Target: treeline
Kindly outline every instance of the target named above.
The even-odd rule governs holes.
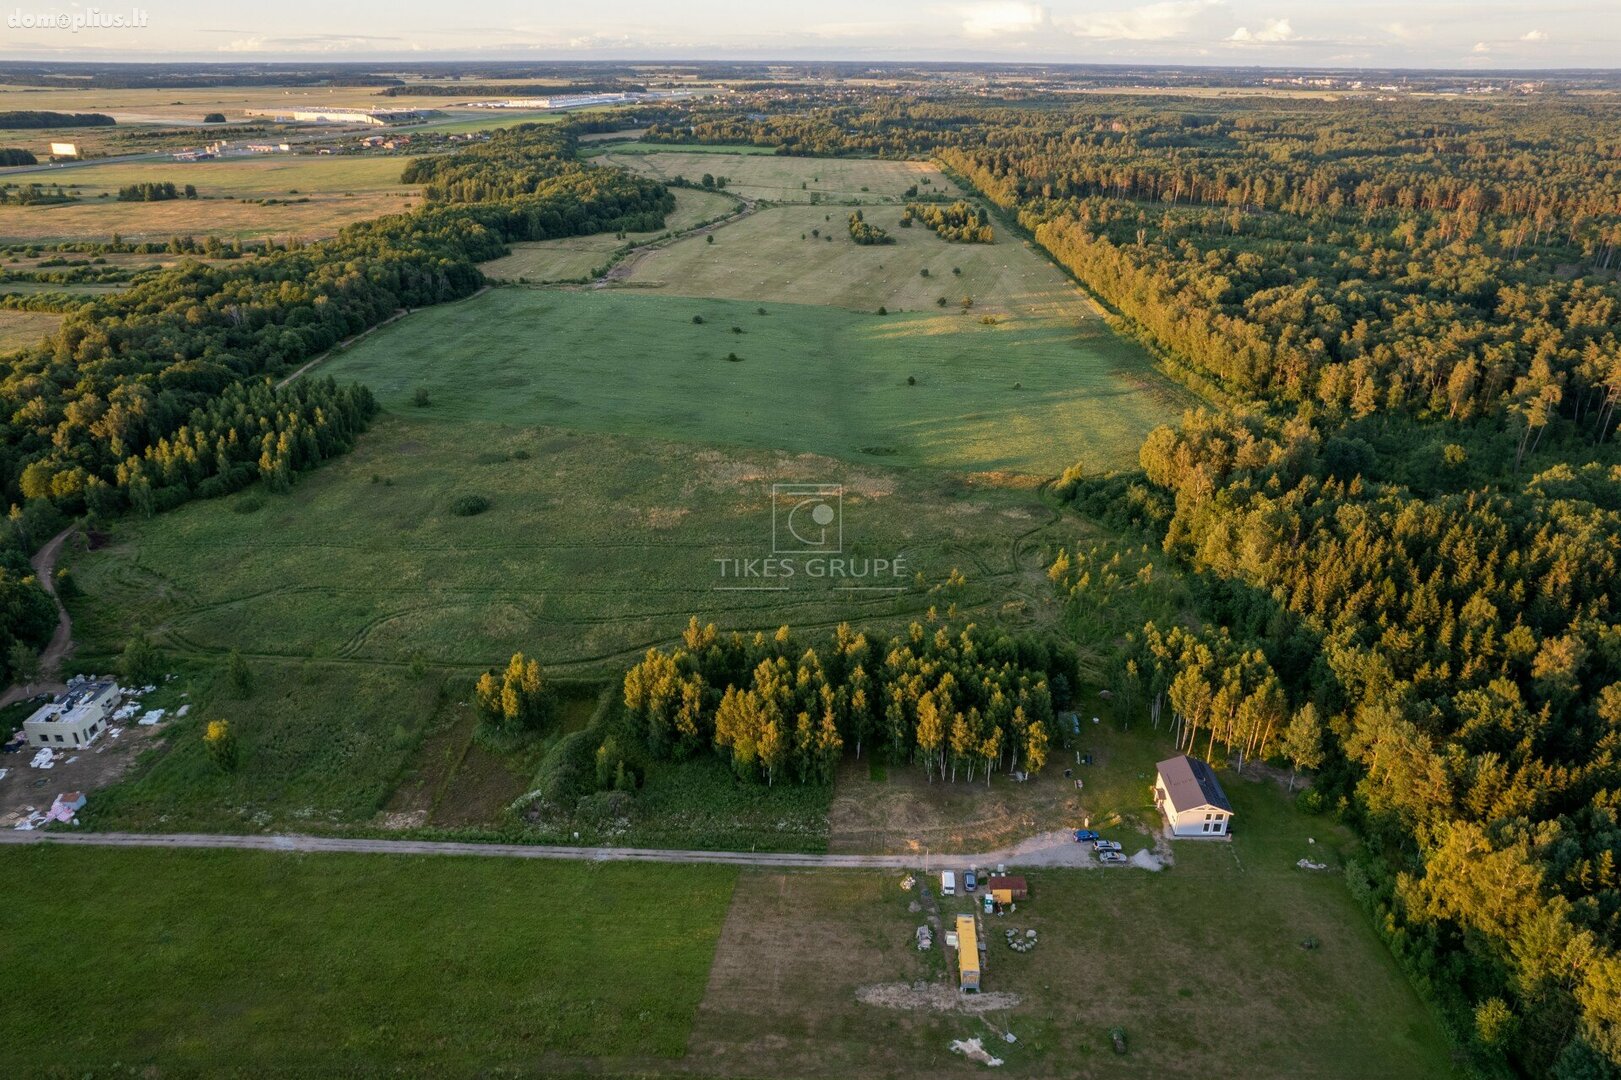
[[[988,212],[982,207],[959,200],[944,206],[926,203],[908,202],[904,207],[901,225],[909,227],[913,220],[920,221],[948,242],[994,244],[994,231]]]
[[[848,229],[851,240],[860,245],[879,245],[893,243],[894,239],[884,229],[865,220],[862,211],[858,209],[849,216]]]
[[[69,192],[60,184],[50,187],[37,183],[31,183],[19,185],[8,182],[0,184],[0,205],[17,205],[21,206],[57,204],[78,201],[80,196]]]
[[[24,496],[21,479],[27,469],[30,493],[46,492],[68,512],[82,511],[92,491],[104,511],[132,504],[134,478],[146,476],[154,488],[175,486],[147,476],[147,455],[193,420],[193,415],[235,384],[254,384],[317,354],[399,311],[467,296],[483,282],[476,264],[504,252],[506,242],[656,226],[672,200],[660,185],[611,169],[591,169],[568,160],[574,149],[572,133],[552,127],[524,126],[500,133],[476,149],[432,160],[451,188],[420,210],[347,226],[333,239],[216,266],[190,262],[148,277],[118,295],[100,296],[69,315],[47,345],[9,357],[0,368],[0,405],[11,419],[0,431],[0,473],[12,501]],[[272,453],[270,477],[306,460],[296,431],[286,453]],[[453,196],[463,190],[490,197],[464,203]],[[524,179],[506,185],[498,178],[502,169]],[[192,491],[209,477],[187,479]],[[252,451],[256,467],[264,448]]]
[[[117,197],[119,201],[132,202],[152,202],[179,199],[183,194],[186,199],[195,199],[197,195],[195,185],[185,184],[183,189],[168,181],[161,182],[149,181],[123,186],[119,189]]]
[[[801,644],[786,626],[772,635],[724,635],[692,619],[678,649],[653,649],[625,676],[623,702],[632,726],[655,757],[685,757],[713,751],[728,759],[739,778],[764,782],[827,783],[846,748],[858,755],[880,745],[893,763],[911,762],[924,768],[929,779],[986,778],[998,767],[1036,773],[1045,765],[1056,709],[1067,706],[1074,677],[1073,655],[1047,641],[984,631],[971,624],[955,629],[943,625],[930,632],[919,623],[885,641],[874,641],[843,623],[824,640]]]
[[[34,165],[38,163],[35,155],[26,149],[16,148],[0,148],[0,167],[10,167]]]
[[[29,129],[113,126],[116,122],[112,116],[98,113],[66,113],[46,111],[22,110],[0,111],[0,129]]]

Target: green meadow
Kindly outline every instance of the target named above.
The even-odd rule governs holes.
[[[324,367],[326,374],[365,382],[389,408],[407,409],[419,389],[434,403],[421,416],[458,423],[487,420],[728,446],[784,449],[889,465],[923,465],[966,472],[1001,471],[1050,476],[1079,461],[1094,470],[1133,467],[1142,438],[1186,400],[1155,374],[1141,354],[1104,331],[1083,331],[1060,319],[1030,319],[990,325],[953,313],[913,312],[883,316],[823,306],[675,297],[632,290],[544,291],[497,289],[466,303],[425,310],[368,338]]]

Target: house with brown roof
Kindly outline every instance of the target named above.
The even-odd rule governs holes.
[[[1234,811],[1214,773],[1206,762],[1182,755],[1158,762],[1153,792],[1155,804],[1165,818],[1170,834],[1177,837],[1216,837],[1228,835]]]

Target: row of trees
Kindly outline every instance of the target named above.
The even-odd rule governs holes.
[[[195,185],[187,184],[179,188],[171,181],[145,181],[120,187],[117,197],[119,201],[132,202],[147,202],[173,200],[183,196],[188,199],[195,199],[197,195]]]
[[[678,649],[652,649],[624,678],[624,705],[654,756],[688,756],[713,750],[726,756],[739,776],[751,780],[826,783],[847,747],[858,756],[880,744],[894,762],[910,761],[924,768],[930,779],[986,778],[998,767],[1037,772],[1045,765],[1054,723],[1054,683],[1064,701],[1073,677],[1073,657],[1045,642],[985,632],[970,624],[955,631],[943,625],[930,635],[920,624],[881,643],[843,623],[825,640],[801,646],[786,626],[772,636],[723,635],[693,619]]]

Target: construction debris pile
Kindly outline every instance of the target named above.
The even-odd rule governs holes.
[[[933,940],[933,933],[930,927],[926,924],[917,926],[916,933],[916,946],[919,951],[926,951],[932,948]]]
[[[1037,941],[1037,931],[1033,929],[1026,930],[1021,933],[1017,928],[1008,928],[1005,932],[1005,937],[1009,948],[1016,952],[1027,953],[1035,948]]]

